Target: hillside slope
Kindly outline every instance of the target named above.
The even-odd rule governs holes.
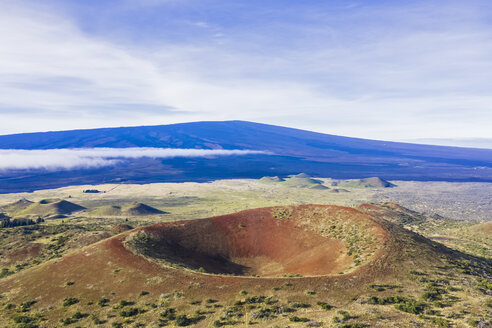
[[[305,205],[257,209],[206,219],[163,223],[131,230],[0,280],[0,287],[2,291],[0,321],[7,326],[25,323],[53,326],[62,323],[89,326],[99,323],[115,326],[143,323],[162,326],[169,325],[204,327],[255,324],[261,327],[286,326],[305,318],[327,327],[339,327],[338,323],[355,324],[349,327],[370,326],[381,323],[388,326],[397,321],[401,327],[443,327],[443,322],[463,327],[465,322],[482,320],[486,315],[485,301],[490,290],[491,262],[459,253],[404,229],[374,214],[370,215],[356,209],[336,206]],[[264,224],[276,232],[277,240],[255,239]],[[334,273],[324,261],[335,261],[342,272]],[[391,208],[384,207],[385,217],[391,218]],[[249,270],[235,270],[233,264],[243,266]],[[324,252],[317,248],[320,241],[322,248],[335,252]],[[204,227],[210,234],[197,234]],[[185,249],[187,253],[175,252],[178,248]],[[296,274],[303,270],[307,276]]]

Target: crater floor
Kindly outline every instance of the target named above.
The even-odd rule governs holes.
[[[128,245],[137,252],[147,257],[161,261],[172,266],[178,266],[205,273],[220,274],[229,274],[243,276],[278,277],[295,275],[310,276],[330,275],[344,273],[361,264],[361,260],[370,257],[370,246],[365,244],[371,237],[373,249],[377,245],[376,240],[382,236],[377,224],[365,218],[361,218],[346,209],[316,205],[312,206],[284,207],[255,209],[207,219],[162,223],[137,230],[129,239]]]

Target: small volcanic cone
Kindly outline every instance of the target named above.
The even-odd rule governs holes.
[[[142,203],[138,203],[131,206],[125,210],[125,213],[132,216],[140,216],[151,215],[160,214],[164,214],[166,213],[162,211],[148,205]]]
[[[3,206],[2,209],[10,213],[22,210],[28,207],[34,203],[24,198],[17,201],[7,205]]]

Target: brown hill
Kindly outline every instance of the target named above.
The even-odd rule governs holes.
[[[284,179],[277,176],[269,177],[271,176],[265,176],[258,180],[261,182],[271,183],[280,182],[284,181]]]
[[[478,224],[477,225],[472,227],[471,230],[476,233],[483,234],[488,236],[492,236],[492,221],[488,221],[490,222],[486,222]]]
[[[331,189],[321,184],[316,184],[318,185],[312,185],[314,186],[310,187],[311,189],[320,190],[326,190]]]
[[[4,291],[2,303],[7,304],[19,304],[33,300],[32,310],[53,308],[43,312],[43,326],[58,326],[61,319],[75,315],[75,310],[104,316],[108,324],[124,320],[127,312],[117,309],[126,309],[123,300],[137,302],[144,311],[139,316],[140,321],[157,323],[170,303],[180,311],[195,312],[190,302],[196,300],[207,300],[198,327],[211,327],[217,320],[222,323],[230,308],[223,305],[238,304],[238,295],[275,295],[280,301],[271,301],[270,307],[298,300],[309,302],[314,293],[317,300],[327,300],[341,309],[353,303],[360,309],[362,302],[353,302],[374,292],[373,286],[390,291],[396,287],[413,297],[430,281],[444,281],[435,279],[445,268],[447,277],[460,277],[462,270],[467,270],[469,275],[488,271],[465,256],[404,229],[373,214],[368,214],[356,209],[336,206],[303,205],[257,209],[206,219],[170,222],[130,230],[67,255],[0,280],[0,290]],[[390,313],[392,320],[408,319],[409,314]],[[281,313],[272,317],[284,325],[290,322]],[[108,298],[112,307],[97,306],[99,300]],[[9,318],[18,314],[14,308],[0,315]],[[82,317],[80,324],[91,327],[92,319]],[[260,310],[254,302],[250,308]],[[240,323],[250,319],[238,317]],[[384,208],[388,216],[392,208]],[[69,301],[77,303],[69,308]],[[427,282],[422,283],[419,276]]]
[[[79,205],[65,200],[55,199],[45,199],[35,203],[26,199],[23,199],[7,205],[2,208],[8,215],[13,217],[40,216],[48,216],[52,218],[55,218],[60,215],[65,215],[84,210],[86,208]]]
[[[24,209],[33,204],[33,202],[23,198],[13,203],[6,205],[0,208],[8,213],[13,213]]]
[[[163,214],[168,214],[165,212],[145,204],[141,203],[134,203],[120,206],[118,205],[112,205],[99,207],[92,210],[88,213],[92,216],[112,217],[113,216],[117,217],[120,216],[141,216]]]
[[[338,185],[342,187],[363,188],[385,188],[394,187],[395,185],[381,178],[377,177],[371,177],[369,178],[360,179],[352,180],[347,180],[339,183]]]
[[[111,227],[111,232],[115,234],[117,234],[130,230],[134,229],[133,227],[127,224],[120,224]]]
[[[16,216],[23,215],[53,216],[66,214],[70,214],[84,210],[86,208],[79,205],[65,200],[53,199],[47,199],[39,201],[38,203],[33,203],[21,210],[14,213]]]
[[[124,210],[124,213],[133,216],[138,216],[151,215],[160,214],[164,214],[166,213],[162,211],[148,205],[141,203],[137,203],[132,205]]]

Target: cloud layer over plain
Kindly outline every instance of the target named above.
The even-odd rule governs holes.
[[[202,157],[227,156],[237,155],[264,154],[270,154],[262,151],[246,150],[201,149],[144,148],[91,148],[69,149],[24,150],[14,149],[0,149],[0,170],[15,170],[42,169],[53,170],[83,168],[93,168],[113,165],[125,159],[148,158]]]

